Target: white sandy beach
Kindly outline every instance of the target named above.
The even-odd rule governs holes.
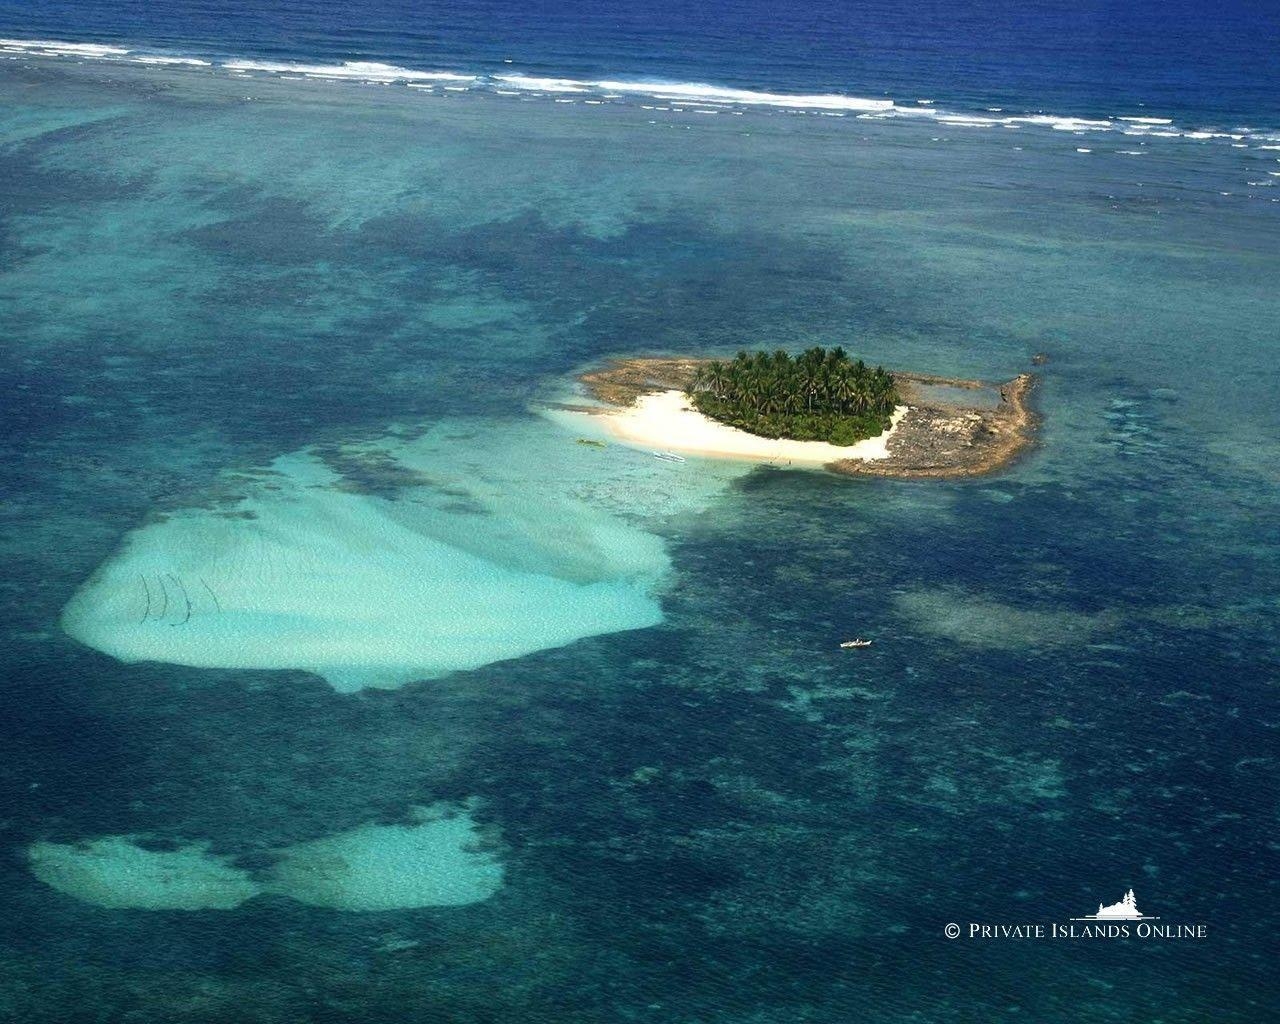
[[[897,406],[891,418],[891,427],[883,433],[850,446],[839,446],[824,442],[764,438],[718,422],[694,410],[683,393],[677,389],[641,396],[633,406],[592,416],[601,422],[607,432],[617,440],[637,447],[695,455],[759,462],[772,462],[820,465],[843,459],[878,460],[888,457],[887,443],[907,410],[908,406]]]

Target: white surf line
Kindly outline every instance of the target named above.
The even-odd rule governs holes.
[[[949,127],[977,128],[1035,126],[1074,133],[1118,131],[1124,134],[1230,144],[1236,147],[1278,148],[1259,144],[1280,142],[1280,130],[1241,126],[1184,128],[1175,124],[1172,118],[1128,113],[1102,118],[1034,112],[1017,114],[1000,107],[987,107],[983,113],[940,109],[932,97],[903,101],[838,93],[788,93],[730,87],[698,82],[643,81],[611,78],[585,79],[532,75],[514,71],[498,74],[408,68],[376,61],[346,61],[332,64],[248,58],[219,59],[203,55],[166,53],[135,44],[36,39],[0,38],[0,55],[9,59],[37,58],[114,61],[159,68],[186,69],[208,68],[238,77],[259,74],[308,77],[316,80],[408,85],[421,88],[428,83],[453,83],[449,91],[483,88],[505,95],[505,90],[519,90],[527,94],[576,94],[596,105],[622,97],[686,105],[692,112],[707,113],[713,105],[740,115],[744,110],[775,111],[792,114],[851,113],[866,119],[925,118]],[[503,64],[515,64],[514,59],[505,57]]]

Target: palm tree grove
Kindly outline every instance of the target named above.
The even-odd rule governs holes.
[[[712,361],[700,367],[686,393],[696,410],[725,424],[765,437],[823,441],[843,446],[880,434],[890,426],[890,416],[900,401],[893,376],[881,367],[870,368],[860,359],[854,362],[840,346],[829,350],[815,346],[794,358],[785,351],[740,353],[731,361]]]

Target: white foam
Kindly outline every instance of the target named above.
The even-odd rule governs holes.
[[[1023,115],[1006,118],[1011,123],[1019,123],[1023,124],[1047,126],[1059,131],[1107,131],[1113,128],[1112,121],[1048,115]]]
[[[1012,127],[1017,126],[1000,120],[982,117],[978,115],[948,114],[939,114],[934,118],[938,123],[963,127],[972,127],[991,128],[1003,126]]]
[[[1171,119],[1165,118],[1134,116],[1119,116],[1118,120],[1136,124],[1163,125],[1172,124]]]
[[[207,67],[212,66],[212,62],[195,58],[155,55],[146,55],[131,58],[131,62],[145,65],[174,66],[192,66]]]
[[[532,90],[547,92],[586,92],[590,91],[586,83],[568,79],[526,76],[522,74],[496,75],[493,79],[517,89]]]
[[[893,109],[892,101],[834,94],[786,94],[729,88],[700,83],[660,83],[605,80],[579,84],[622,94],[639,94],[667,101],[725,102],[739,105],[784,107],[794,109],[858,110],[864,111]]]
[[[124,56],[132,51],[128,49],[111,45],[68,42],[53,40],[34,40],[0,39],[0,46],[12,51],[32,53],[38,55],[95,57],[99,58]]]
[[[234,72],[249,72],[256,71],[280,74],[294,74],[331,79],[350,79],[373,82],[476,81],[477,76],[445,71],[427,71],[405,68],[377,62],[344,62],[339,65],[313,65],[297,63],[245,60],[229,60],[220,65],[225,69]]]

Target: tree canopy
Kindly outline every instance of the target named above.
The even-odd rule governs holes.
[[[717,420],[761,436],[824,441],[844,446],[885,431],[894,408],[900,401],[892,375],[880,367],[870,368],[860,359],[853,361],[841,346],[829,350],[816,346],[794,358],[785,351],[740,353],[731,361],[712,361],[700,367],[686,393],[697,410]]]

